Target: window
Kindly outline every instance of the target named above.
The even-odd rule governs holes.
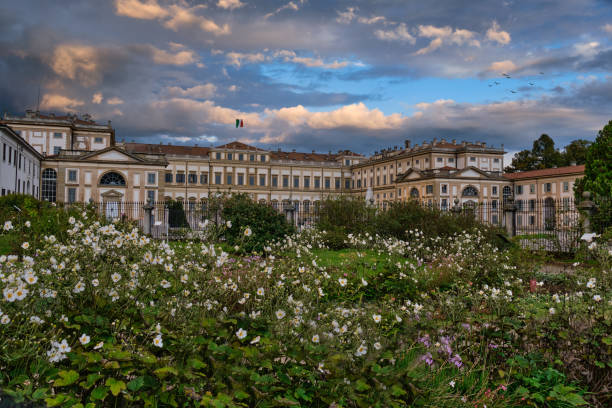
[[[260,155],[260,160],[261,162],[265,162],[266,160],[266,156],[264,155]]]
[[[433,185],[426,185],[426,194],[433,194]]]
[[[498,196],[498,187],[496,186],[492,186],[492,195],[496,196],[497,194]]]
[[[493,214],[492,217],[492,223],[494,224],[498,224],[499,222],[498,216],[497,214]]]
[[[324,181],[324,185],[325,189],[330,189],[331,187],[331,181],[330,177],[325,177]]]
[[[76,188],[68,188],[68,201],[69,203],[73,203],[76,202]]]
[[[218,185],[222,184],[222,177],[221,173],[215,173],[215,184]]]
[[[208,183],[208,174],[204,173],[201,173],[200,176],[200,184],[205,185],[209,184]]]
[[[255,175],[249,175],[249,184],[250,186],[254,186],[255,184]]]
[[[155,191],[153,190],[147,190],[146,195],[147,193],[147,201],[151,201],[151,202],[155,201]]]
[[[442,199],[441,201],[441,205],[442,209],[447,209],[448,204],[447,199]]]
[[[237,175],[237,185],[243,185],[244,183],[244,175],[240,173],[240,174]]]
[[[435,160],[439,163],[443,163],[443,158],[441,157],[439,157]]]
[[[185,182],[185,174],[183,173],[177,173],[176,176],[176,183],[180,184],[184,184]]]
[[[468,186],[463,190],[462,195],[468,197],[476,197],[478,196],[478,192],[475,187],[471,186]]]
[[[283,182],[282,187],[286,188],[289,187],[289,176],[285,175],[283,177],[282,184]]]
[[[530,217],[529,215],[529,225],[535,225],[535,216],[531,215]]]
[[[569,183],[568,181],[564,181],[563,184],[563,191],[565,192],[569,191]]]
[[[349,159],[345,159],[345,164],[346,166],[350,166],[351,163]]]
[[[386,185],[387,183],[387,179],[386,175],[383,175],[383,185]]]
[[[299,178],[298,176],[294,176],[293,179],[293,187],[295,188],[299,188]]]
[[[544,187],[544,191],[547,192],[551,192],[552,190],[552,184],[550,183],[545,183]]]
[[[278,177],[277,175],[273,175],[272,178],[272,186],[274,187],[278,187]]]
[[[476,160],[476,158],[474,157],[470,157],[469,160],[471,162],[475,162]]]
[[[54,138],[57,139],[61,139],[63,136],[63,134],[59,132],[54,132],[53,135]],[[40,133],[39,132],[35,132],[35,134],[36,136],[36,133]]]
[[[227,160],[233,160],[233,154],[231,153],[227,153]]]
[[[95,137],[94,139],[94,143],[98,144],[102,144],[103,142],[103,138],[101,137]]]
[[[12,162],[12,148],[13,147],[9,146],[8,163],[11,164]]]
[[[492,200],[491,203],[492,209],[497,209],[497,200]]]
[[[3,161],[6,161],[6,154],[7,148],[6,144],[3,143]]]
[[[71,182],[76,182],[77,180],[77,170],[68,170],[68,181]]]
[[[448,192],[448,185],[446,184],[442,184],[441,186],[441,190],[442,194],[447,194]]]
[[[410,191],[410,197],[414,198],[418,198],[419,196],[419,194],[418,189],[413,187]]]
[[[195,173],[191,173],[191,171],[188,175],[188,183],[191,184],[197,184],[197,174]]]
[[[218,160],[220,160],[222,156],[221,157],[221,153],[217,152],[215,155],[215,158]]]
[[[227,174],[226,177],[226,182],[227,180],[226,184],[228,185],[232,185],[232,174]]]
[[[105,174],[104,174],[100,180],[100,185],[117,186],[125,186],[126,184],[125,180],[122,175],[116,172],[109,172]]]
[[[321,186],[320,181],[320,177],[315,177],[314,180],[314,186],[316,189],[320,189]]]
[[[419,164],[419,160],[417,160],[415,162],[417,166]]]
[[[361,181],[359,178],[357,181],[357,188],[361,188]]]
[[[59,146],[54,146],[53,150],[53,154],[56,155],[60,153],[61,149],[61,147]]]
[[[263,174],[262,173],[259,177],[259,185],[261,186],[265,186],[266,182],[266,176]]]
[[[528,207],[530,211],[534,211],[536,206],[536,201],[532,199],[528,201]]]
[[[503,190],[503,197],[506,198],[510,197],[512,194],[512,190],[510,186],[504,186],[502,192]]]
[[[16,168],[17,167],[18,157],[18,152],[16,148],[14,151],[13,164]]]
[[[255,156],[254,154],[250,154],[249,159],[251,161],[255,161]]]
[[[498,158],[494,158],[494,163],[499,163],[500,159]]]
[[[168,183],[172,183],[173,181],[173,174],[171,173],[166,173],[165,176],[165,182]]]
[[[340,178],[335,178],[335,189],[340,189],[341,183],[341,182]]]
[[[351,180],[349,179],[345,179],[345,189],[347,189],[347,190],[351,188]],[[353,185],[354,187],[354,184]]]
[[[44,169],[41,176],[42,180],[41,187],[41,199],[52,202],[56,202],[56,188],[57,174],[55,170],[51,169]]]
[[[519,195],[523,194],[523,186],[521,185],[517,185],[516,188],[516,194]]]
[[[309,176],[305,176],[304,179],[304,187],[305,189],[309,189],[310,187],[310,178]]]
[[[450,163],[454,163],[454,158],[448,158],[448,162]]]
[[[22,156],[23,155],[19,154],[18,165],[19,169],[21,169],[22,163]]]
[[[535,193],[535,184],[530,184],[530,192],[531,194]]]
[[[376,178],[376,184],[377,186],[380,185],[380,176],[377,175]]]
[[[239,156],[238,156],[240,161],[243,161],[244,159],[244,155],[243,154],[239,154]]]
[[[157,184],[156,183],[156,173],[147,173],[147,183],[151,185]]]

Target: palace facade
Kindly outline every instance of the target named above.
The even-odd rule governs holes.
[[[584,165],[503,175],[505,148],[489,146],[484,142],[448,141],[444,139],[413,145],[407,140],[402,148],[385,149],[368,157],[346,150],[325,153],[267,150],[237,142],[211,147],[116,142],[112,123],[98,124],[88,115],[45,115],[28,110],[24,116],[4,115],[0,123],[38,158],[39,181],[24,191],[45,200],[63,202],[131,202],[181,200],[195,204],[217,193],[245,192],[256,200],[276,205],[289,202],[303,209],[331,195],[351,194],[359,196],[384,209],[390,202],[414,199],[443,208],[450,208],[457,201],[464,206],[486,202],[496,209],[505,197],[514,194],[518,200],[551,196],[560,197],[571,196],[574,181],[583,175]]]

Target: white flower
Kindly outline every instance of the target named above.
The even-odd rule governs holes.
[[[258,288],[256,293],[257,293],[258,296],[264,296],[265,292],[263,287],[259,287],[261,288]]]
[[[281,310],[277,310],[275,314],[278,320],[283,319],[286,315],[285,311]]]
[[[314,334],[316,335],[313,335],[311,340],[312,340],[313,343],[319,343],[320,339],[318,334]]]
[[[36,283],[38,279],[37,276],[32,273],[28,273],[27,275],[26,273],[25,280],[26,282],[31,285]]]
[[[0,319],[0,323],[4,325],[7,325],[11,321],[8,315],[4,314]]]
[[[71,225],[75,224],[76,221],[74,217],[71,216],[68,221]]]
[[[368,286],[368,282],[363,278],[361,278],[362,285],[364,286]]]
[[[449,385],[452,387],[450,388],[454,388],[456,383],[455,382],[454,380],[453,380],[449,382]]]
[[[338,280],[339,284],[343,287],[346,286],[347,282],[347,279],[343,278],[339,278]]]
[[[94,346],[94,350],[97,350],[102,348],[104,344],[104,342],[100,341],[102,342],[100,342]]]
[[[232,223],[229,219],[226,223],[227,228],[231,228],[232,227]]]
[[[161,281],[160,284],[163,288],[169,288],[171,286],[170,282],[164,279],[164,280]]]
[[[97,287],[99,284],[99,280],[97,279],[93,279],[91,283],[92,283],[92,286]]]
[[[597,301],[595,302],[600,302],[601,300],[601,296],[599,295],[594,295],[593,298],[593,300]]]
[[[90,337],[88,335],[84,334],[83,333],[79,340],[82,345],[85,345],[89,343],[90,341]]]
[[[21,246],[22,248],[22,249],[26,250],[29,249],[30,245],[28,242],[23,242]]]
[[[180,279],[181,281],[181,283],[186,283],[188,282],[188,278],[189,278],[188,274],[183,274]]]
[[[3,294],[6,301],[10,302],[14,302],[16,299],[13,289],[6,287],[5,287],[3,291]]]
[[[13,226],[11,221],[9,220],[4,223],[4,228],[3,226],[4,231],[9,231],[13,229]]]
[[[236,332],[236,336],[241,340],[244,339],[247,335],[247,331],[241,328],[238,328],[240,329]]]
[[[596,284],[596,278],[590,278],[586,285],[587,288],[591,289],[595,288]]]
[[[304,266],[300,266],[298,270],[299,270],[300,273],[304,273],[305,272],[305,268]]]
[[[396,315],[395,318],[398,323],[402,322],[402,318],[398,315]]]
[[[73,290],[74,293],[79,293],[84,291],[85,290],[85,286],[83,282],[81,281],[79,281],[75,286]]]
[[[15,291],[14,293],[17,300],[21,300],[25,299],[25,298],[29,292],[28,290],[22,287],[18,287]]]
[[[382,346],[379,342],[375,342],[373,345],[376,350],[380,350],[382,347]]]
[[[255,338],[250,341],[250,344],[257,344],[260,340],[261,339],[260,336],[256,336]]]
[[[592,242],[593,238],[599,237],[599,235],[595,233],[586,233],[581,236],[581,240],[588,242]]]
[[[356,356],[361,356],[367,354],[367,347],[363,344],[361,344],[358,348],[356,352],[355,353]]]
[[[71,347],[68,344],[66,339],[63,339],[61,343],[60,342],[57,348],[62,353],[67,353],[71,351]]]
[[[556,312],[555,308],[551,307],[549,310],[549,313],[552,315],[554,315]]]
[[[158,334],[153,340],[153,344],[158,347],[160,348],[163,347],[163,342],[161,334]]]
[[[26,221],[25,223],[25,227],[29,228],[31,227],[31,223],[30,221]]]
[[[380,322],[382,319],[381,315],[375,314],[372,315],[373,320],[377,323],[381,323]]]
[[[121,275],[118,273],[116,272],[111,275],[112,282],[116,283],[121,279]]]
[[[247,227],[244,231],[244,235],[248,237],[252,235],[252,229],[251,231],[250,227]]]

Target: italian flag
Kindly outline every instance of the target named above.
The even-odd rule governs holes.
[[[242,119],[236,119],[236,128],[240,127],[244,127],[244,124]]]

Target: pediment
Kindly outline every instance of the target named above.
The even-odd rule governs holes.
[[[455,178],[468,178],[489,179],[493,179],[490,175],[483,171],[477,168],[473,167],[468,167],[454,173],[453,176]]]
[[[86,159],[91,160],[111,161],[115,162],[119,161],[130,162],[136,162],[140,161],[136,159],[133,156],[121,151],[114,149],[108,150],[95,153],[87,156]]]
[[[421,175],[417,172],[412,172],[406,176],[405,179],[417,179],[421,178]]]

